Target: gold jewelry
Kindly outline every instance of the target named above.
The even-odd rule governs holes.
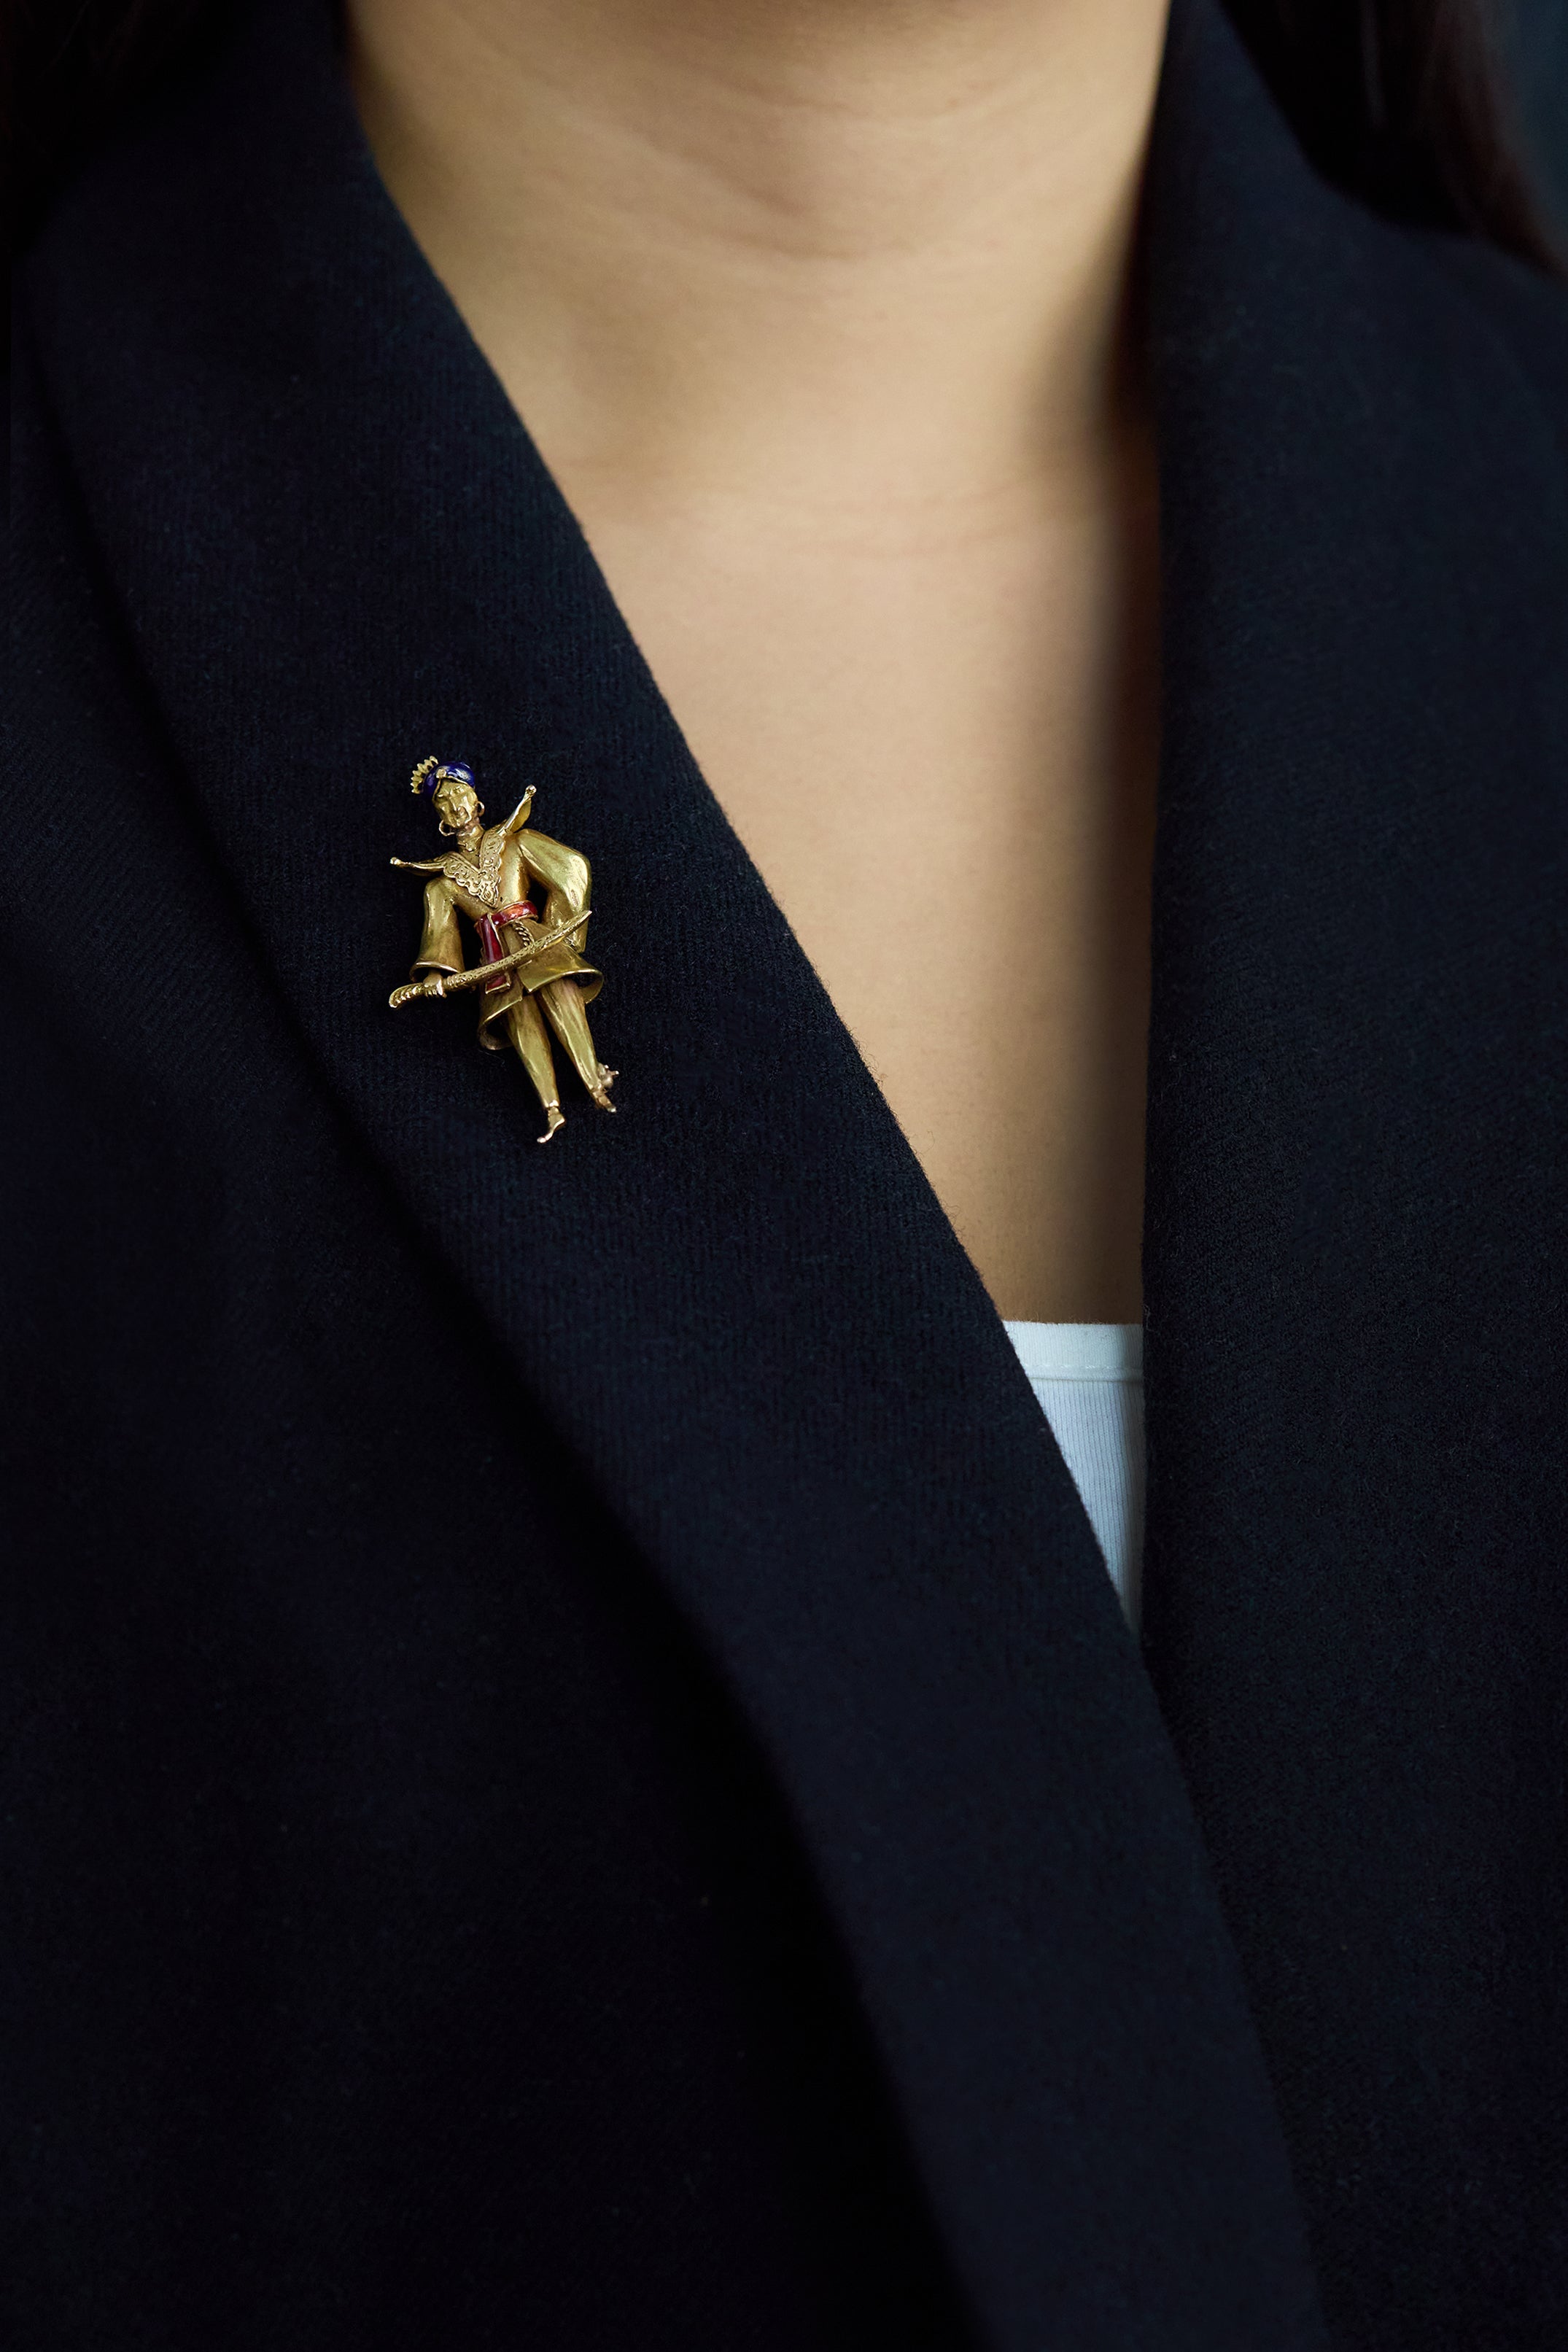
[[[429,758],[418,761],[410,775],[413,793],[434,802],[446,787],[438,829],[447,839],[468,832],[468,846],[427,861],[391,859],[392,866],[426,875],[424,933],[409,982],[393,992],[389,1003],[395,1010],[414,1000],[479,989],[479,1042],[491,1048],[515,1047],[546,1113],[545,1143],[562,1124],[551,1034],[563,1045],[591,1098],[604,1110],[615,1110],[608,1090],[617,1074],[597,1059],[585,1012],[603,983],[600,972],[584,960],[590,901],[590,866],[581,854],[529,827],[532,787],[501,825],[482,830],[477,842],[469,831],[484,814],[470,766]],[[481,951],[478,964],[467,967],[459,916],[474,924]],[[542,917],[534,917],[535,898],[542,892]]]

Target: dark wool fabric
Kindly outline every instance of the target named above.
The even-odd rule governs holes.
[[[36,2352],[811,2352],[884,2346],[959,2352],[1547,2352],[1568,2326],[1568,1906],[1564,1900],[1563,804],[1568,793],[1568,297],[1490,252],[1388,226],[1313,178],[1212,0],[1177,9],[1151,166],[1145,290],[1163,483],[1166,717],[1156,888],[1146,1249],[1149,1533],[1144,1652],[1128,1636],[1072,1484],[993,1310],[843,1028],[687,751],[549,475],[374,174],[317,0],[276,0],[202,81],[89,170],[25,270],[18,339],[19,695],[8,811],[7,1237],[5,1909],[9,2341]],[[385,1010],[417,935],[418,883],[385,863],[432,847],[406,772],[426,751],[473,762],[493,814],[536,783],[538,824],[594,859],[597,1041],[622,1075],[614,1120],[567,1091],[568,1129],[546,1152],[514,1057],[478,1054],[467,1010]]]

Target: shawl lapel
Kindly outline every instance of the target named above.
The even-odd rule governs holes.
[[[116,596],[212,843],[308,1053],[381,1160],[435,1255],[488,1316],[517,1370],[519,1410],[545,1414],[699,1631],[772,1762],[848,1953],[936,2211],[996,2345],[1312,2347],[1321,2339],[1270,2091],[1180,1769],[1066,1472],[990,1307],[851,1044],[689,756],[552,481],[374,177],[311,0],[262,12],[209,90],[89,180],[57,226],[77,264],[36,273],[33,309],[45,373]],[[1498,641],[1502,536],[1426,495],[1453,436],[1413,407],[1403,453],[1376,437],[1382,395],[1442,358],[1439,305],[1405,295],[1413,249],[1313,184],[1222,25],[1202,5],[1179,12],[1154,162],[1153,311],[1169,549],[1168,750],[1158,883],[1150,1188],[1151,1656],[1268,2020],[1288,2001],[1253,1899],[1279,1851],[1310,1856],[1282,1910],[1319,1898],[1333,1841],[1310,1842],[1292,1675],[1328,1659],[1350,1554],[1317,1540],[1332,1507],[1305,1457],[1357,1446],[1380,1354],[1357,1300],[1410,1209],[1439,1213],[1446,1168],[1402,1157],[1436,1109],[1397,1069],[1400,1007],[1446,982],[1424,942],[1478,740],[1436,653],[1392,716],[1413,555],[1512,678],[1534,677],[1539,646]],[[426,751],[472,761],[494,808],[537,782],[536,822],[594,859],[600,1048],[623,1072],[614,1121],[578,1104],[564,1138],[542,1153],[520,1073],[439,1007],[386,1013],[416,923],[416,893],[384,861],[429,850],[404,779]],[[1394,298],[1410,347],[1389,362],[1379,305]],[[1340,1388],[1329,1367],[1359,1344],[1373,1373]],[[1493,997],[1453,1000],[1480,1049]],[[1393,1605],[1382,1585],[1353,1618],[1357,1640]],[[1407,1249],[1402,1267],[1434,1281],[1450,1260]],[[1255,1406],[1286,1360],[1285,1404]]]

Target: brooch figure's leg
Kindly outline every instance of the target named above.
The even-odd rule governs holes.
[[[608,1088],[616,1073],[605,1067],[596,1058],[581,990],[569,977],[548,982],[541,990],[548,1017],[589,1094],[599,1108],[610,1111],[616,1108],[609,1098]]]
[[[548,1141],[564,1122],[558,1097],[552,1056],[548,1034],[534,997],[519,990],[506,1014],[513,1045],[539,1096],[548,1121],[544,1134],[536,1139],[542,1143]]]

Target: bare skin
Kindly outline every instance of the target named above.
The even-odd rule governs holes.
[[[700,766],[856,1039],[1001,1313],[1039,1320],[1139,1320],[1150,875],[1157,745],[1156,509],[1151,438],[1130,353],[1128,284],[1138,192],[1163,35],[1165,0],[350,0],[351,65],[363,117],[387,184],[550,464]]]

